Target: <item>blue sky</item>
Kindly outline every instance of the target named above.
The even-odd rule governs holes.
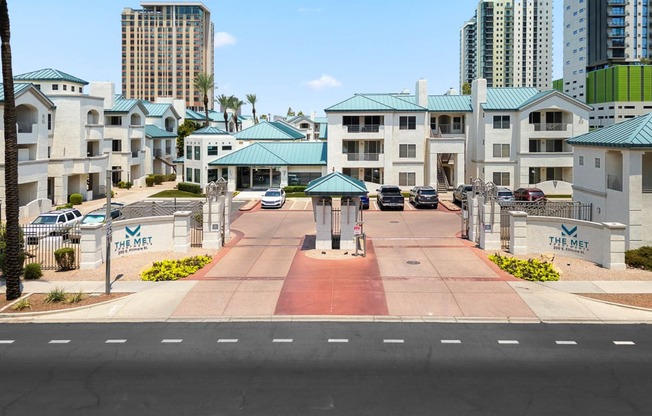
[[[216,34],[215,66],[217,94],[235,95],[245,101],[245,94],[254,93],[258,97],[257,112],[285,115],[289,107],[298,112],[324,114],[323,109],[342,101],[359,92],[398,92],[406,88],[413,92],[416,81],[421,78],[428,79],[429,94],[442,94],[452,87],[458,90],[459,64],[459,27],[474,14],[477,0],[444,1],[440,0],[203,0],[204,4],[211,10]],[[114,81],[118,93],[121,89],[120,15],[124,7],[140,8],[140,0],[8,0],[12,34],[13,69],[15,74],[52,67],[90,81]],[[561,78],[562,28],[562,0],[554,0],[554,78]],[[249,105],[242,112],[250,113]]]

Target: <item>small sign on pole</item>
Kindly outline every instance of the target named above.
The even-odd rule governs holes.
[[[108,240],[108,242],[112,242],[112,223],[110,222],[109,221],[106,225],[106,236]]]
[[[356,236],[360,236],[362,233],[362,229],[361,225],[354,225],[353,230],[353,235]]]

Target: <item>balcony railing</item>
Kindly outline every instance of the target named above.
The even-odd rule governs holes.
[[[131,154],[133,158],[135,158],[139,157],[140,151],[132,151]]]
[[[607,189],[615,190],[618,191],[622,191],[622,180],[619,176],[615,175],[607,175]]]
[[[345,153],[347,156],[347,160],[350,161],[378,161],[380,153]]]
[[[17,122],[17,132],[20,133],[32,133],[33,128],[33,124],[30,122]]]
[[[155,149],[154,152],[154,156],[160,158],[164,156],[162,149]]]
[[[437,128],[431,130],[431,135],[436,136],[439,134],[460,134],[464,133],[464,127],[460,124],[439,124]]]
[[[534,127],[535,132],[536,131],[566,131],[568,126],[564,123],[531,123]]]
[[[346,125],[344,126],[347,130],[348,133],[376,133],[380,131],[381,125],[377,124],[367,124],[365,125]]]

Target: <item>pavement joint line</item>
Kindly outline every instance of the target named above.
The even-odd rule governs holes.
[[[330,343],[348,343],[349,340],[347,339],[339,339],[329,338],[328,341]]]
[[[386,343],[391,343],[402,344],[404,343],[404,339],[384,339],[383,342]]]
[[[0,340],[0,344],[12,344],[16,341],[14,340]]]
[[[558,345],[577,345],[577,343],[578,342],[574,341],[557,340],[554,342]]]
[[[183,342],[183,339],[164,339],[160,341],[162,342],[160,343],[179,343]]]
[[[461,344],[461,340],[455,339],[443,339],[439,341],[443,344]]]
[[[498,340],[498,344],[505,345],[514,345],[519,344],[519,341],[517,340]]]
[[[616,345],[634,345],[636,344],[632,341],[614,341],[612,342]]]
[[[218,338],[217,343],[237,343],[238,341],[238,339],[236,338],[233,338],[229,339],[219,339]]]
[[[49,344],[66,344],[70,343],[71,340],[61,339],[57,339],[53,340],[51,340],[50,339]]]
[[[292,343],[293,341],[293,339],[286,339],[276,338],[271,341],[274,343]]]
[[[104,342],[107,344],[122,344],[126,343],[127,340],[125,339],[108,339]]]

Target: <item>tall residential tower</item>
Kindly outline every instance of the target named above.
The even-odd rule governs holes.
[[[209,9],[202,2],[188,1],[141,1],[141,9],[124,8],[122,15],[122,92],[125,97],[155,101],[156,97],[171,97],[184,100],[187,107],[197,110],[203,110],[203,95],[192,86],[196,73],[214,74],[214,27]],[[209,93],[209,108],[213,108],[213,94]]]

